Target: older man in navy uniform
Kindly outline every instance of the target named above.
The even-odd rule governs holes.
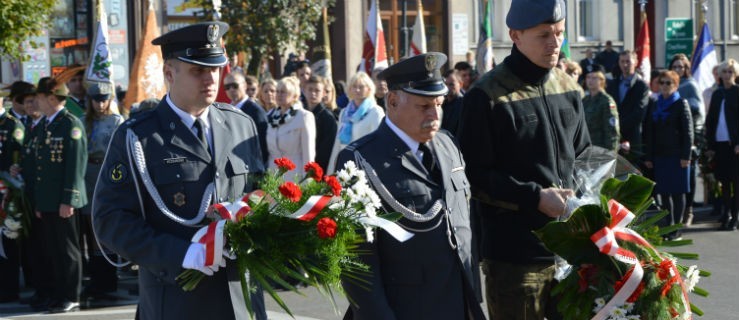
[[[170,90],[155,109],[141,112],[120,126],[110,144],[96,188],[93,206],[93,227],[101,243],[140,266],[140,297],[137,315],[142,319],[244,319],[248,317],[235,264],[230,260],[224,268],[205,265],[205,249],[202,244],[190,242],[193,234],[209,220],[203,216],[210,203],[236,200],[251,188],[250,174],[264,171],[255,123],[248,116],[232,106],[214,103],[218,89],[220,68],[228,63],[220,42],[229,25],[219,22],[206,22],[192,25],[170,32],[151,42],[160,46],[165,60],[164,75]],[[192,291],[184,292],[174,278],[187,269],[199,270],[208,276]]]
[[[372,186],[382,198],[384,210],[404,214],[397,224],[416,235],[408,241],[400,243],[384,231],[378,231],[374,242],[361,246],[369,253],[360,257],[371,269],[365,283],[346,279],[343,284],[352,303],[349,317],[356,319],[483,319],[484,315],[472,290],[471,255],[471,232],[469,224],[469,184],[465,174],[463,158],[451,134],[440,129],[440,110],[447,90],[439,69],[446,61],[446,56],[440,53],[427,53],[399,62],[379,74],[379,78],[387,81],[390,90],[387,96],[387,116],[376,131],[353,143],[340,153],[337,163],[342,164],[352,159],[366,171]]]

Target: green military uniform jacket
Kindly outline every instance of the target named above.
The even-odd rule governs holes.
[[[7,171],[12,164],[19,162],[20,156],[20,152],[25,133],[23,123],[8,112],[4,112],[0,117],[0,171]]]
[[[598,146],[611,150],[616,150],[619,144],[619,132],[618,113],[616,103],[606,92],[602,91],[594,96],[589,94],[583,98],[583,105],[586,121],[592,144]]]
[[[48,120],[38,125],[46,127],[39,134],[35,149],[36,178],[34,192],[34,199],[44,199],[44,201],[36,201],[36,210],[42,212],[58,212],[60,204],[66,204],[78,209],[88,203],[87,199],[84,178],[87,162],[87,149],[86,136],[82,122],[64,107],[48,124]]]
[[[21,175],[25,183],[24,189],[31,204],[34,204],[33,196],[36,179],[36,159],[35,154],[37,145],[41,139],[41,134],[44,130],[45,117],[42,117],[35,127],[31,125],[25,128],[25,135],[21,155],[20,165],[21,167]]]

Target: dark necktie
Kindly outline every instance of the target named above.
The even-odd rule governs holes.
[[[197,136],[198,138],[203,144],[210,153],[210,151],[209,145],[205,134],[204,126],[205,127],[203,122],[200,118],[196,118],[195,123],[194,121],[194,126],[197,130]]]
[[[419,143],[419,150],[423,153],[422,158],[422,164],[430,174],[433,170],[434,164],[434,158],[433,154],[431,150],[425,143],[421,143],[420,145]]]

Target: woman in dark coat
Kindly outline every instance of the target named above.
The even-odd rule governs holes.
[[[693,139],[693,126],[690,108],[687,101],[681,97],[677,90],[680,80],[678,74],[673,71],[664,71],[659,74],[660,94],[656,103],[650,105],[645,122],[645,138],[646,156],[645,166],[654,169],[654,176],[656,181],[655,192],[660,195],[663,205],[670,213],[666,218],[664,225],[668,226],[681,223],[686,201],[685,194],[689,192],[690,156]],[[671,240],[680,238],[680,231],[676,231],[666,236]]]
[[[721,83],[711,96],[711,101],[706,120],[705,133],[708,146],[707,154],[715,159],[715,176],[721,182],[722,194],[725,210],[722,219],[723,223],[720,229],[729,230],[736,230],[737,222],[737,208],[739,208],[739,198],[736,190],[739,180],[739,88],[736,84],[736,77],[739,72],[739,63],[732,59],[720,64],[718,70]],[[735,191],[732,198],[732,183]],[[730,208],[731,219],[729,219],[728,212]]]

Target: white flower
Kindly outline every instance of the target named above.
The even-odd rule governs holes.
[[[699,271],[696,265],[691,265],[693,266],[690,266],[686,273],[685,280],[688,292],[692,292],[694,290],[695,286],[699,281],[700,280]]]
[[[20,229],[21,227],[21,223],[18,221],[8,216],[5,220],[4,223],[5,226],[12,231],[16,231]]]
[[[631,312],[632,311],[634,307],[634,303],[628,302],[626,302],[623,306],[623,307],[627,312]]]
[[[602,297],[594,299],[595,307],[593,308],[593,312],[596,313],[598,312],[605,306],[606,302],[604,298]]]
[[[3,233],[7,238],[12,239],[16,239],[19,235],[20,234],[16,231],[9,230],[7,229],[3,229]]]
[[[351,176],[349,174],[346,170],[342,170],[338,172],[337,172],[336,176],[342,186],[342,187],[346,187],[351,180]]]
[[[621,307],[617,307],[610,311],[610,316],[615,319],[624,319],[627,313],[626,310]]]

